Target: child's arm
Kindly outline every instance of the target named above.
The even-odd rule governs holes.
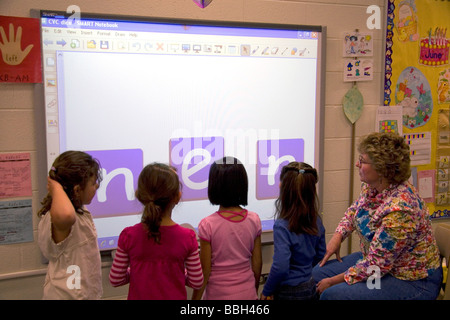
[[[342,273],[335,276],[327,278],[325,278],[318,282],[316,286],[319,293],[321,293],[326,289],[334,285],[341,283],[345,281],[344,277],[345,273]]]
[[[203,277],[202,268],[198,250],[194,252],[187,258],[185,265],[186,267],[186,285],[194,289],[199,289],[202,287],[204,278]]]
[[[129,258],[128,254],[119,247],[118,247],[114,257],[113,264],[110,271],[109,278],[111,285],[114,287],[120,286],[129,283]]]
[[[76,222],[76,213],[74,207],[60,183],[54,180],[47,176],[47,187],[50,194],[52,198],[52,203],[50,208],[50,212],[52,224],[52,237],[56,244],[62,241],[67,238],[70,233],[72,225]]]
[[[194,289],[192,295],[191,299],[194,300],[201,300],[203,293],[208,282],[211,271],[211,247],[210,243],[204,240],[200,239],[200,259],[203,272],[204,281],[203,282],[203,286],[199,289]]]
[[[261,236],[259,236],[255,239],[254,243],[254,247],[252,252],[252,256],[251,260],[252,270],[254,274],[255,280],[255,286],[257,293],[259,287],[260,279],[262,268],[262,257],[261,240]]]

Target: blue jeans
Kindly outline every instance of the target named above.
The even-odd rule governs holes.
[[[310,280],[300,284],[296,286],[292,286],[286,285],[280,287],[274,294],[274,299],[277,300],[318,300],[319,298],[318,292],[316,290],[316,285],[315,281],[311,278]]]
[[[365,281],[350,285],[345,282],[332,286],[322,292],[319,300],[432,300],[436,299],[439,293],[442,282],[442,267],[439,267],[426,278],[420,280],[410,281],[398,279],[389,274],[384,275],[380,280],[379,289],[375,288]],[[363,256],[359,251],[342,258],[342,262],[335,260],[329,260],[322,268],[317,265],[313,268],[313,277],[316,282],[328,277],[331,277],[344,272],[350,267],[354,265]]]

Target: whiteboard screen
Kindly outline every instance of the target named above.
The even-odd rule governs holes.
[[[274,202],[278,195],[279,169],[290,161],[305,161],[320,170],[323,139],[321,125],[323,113],[321,65],[324,49],[321,45],[324,33],[320,27],[172,20],[116,16],[84,15],[77,19],[69,18],[62,13],[41,11],[41,20],[45,81],[44,85],[48,168],[59,154],[67,150],[87,151],[100,161],[104,177],[96,196],[88,207],[94,217],[101,250],[116,248],[119,234],[125,227],[140,222],[142,207],[134,196],[138,176],[144,166],[153,162],[161,162],[175,166],[182,183],[182,200],[174,209],[172,218],[178,223],[187,223],[196,228],[201,219],[219,209],[210,204],[207,197],[207,187],[209,168],[212,162],[224,156],[235,156],[245,164],[249,180],[248,209],[259,214],[265,231],[271,231],[273,223]]]

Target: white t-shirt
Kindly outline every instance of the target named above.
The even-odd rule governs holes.
[[[42,253],[49,261],[44,287],[43,299],[57,300],[62,299],[75,299],[79,300],[84,299],[92,300],[96,299],[100,299],[103,293],[101,267],[101,260],[97,240],[97,234],[91,214],[87,211],[83,214],[76,214],[77,218],[68,237],[59,243],[55,243],[52,237],[51,216],[49,212],[42,216],[38,226],[38,243]]]

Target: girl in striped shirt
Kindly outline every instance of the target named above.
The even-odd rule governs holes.
[[[133,226],[125,228],[120,234],[117,249],[109,277],[111,284],[115,287],[130,283],[128,299],[133,300],[151,299],[160,300],[187,300],[187,295],[185,285],[197,289],[202,287],[203,281],[203,275],[198,252],[198,244],[194,230],[183,227],[174,222],[171,217],[172,211],[181,198],[180,185],[178,176],[172,167],[157,162],[144,167],[139,177],[136,198],[144,205],[141,222]]]

